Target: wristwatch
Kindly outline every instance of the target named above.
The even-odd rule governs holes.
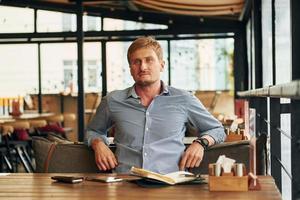
[[[205,150],[207,150],[209,146],[209,141],[205,138],[198,138],[196,139],[192,142],[196,142],[200,144],[204,149]]]

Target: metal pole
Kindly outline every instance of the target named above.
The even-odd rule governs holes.
[[[101,44],[102,61],[102,97],[106,96],[107,92],[107,71],[106,66],[107,68],[106,61],[106,42],[104,41],[102,41]]]
[[[78,112],[78,140],[83,142],[84,138],[85,122],[84,120],[85,116],[85,111],[84,113],[85,107],[84,84],[84,72],[83,59],[84,61],[83,54],[83,48],[84,36],[82,24],[82,16],[83,10],[82,1],[80,0],[76,0],[77,6],[77,46],[78,66],[78,73],[77,71],[78,77],[78,102],[77,106]]]
[[[43,112],[42,105],[42,81],[41,83],[42,78],[41,75],[42,77],[41,68],[41,52],[40,45],[42,44],[38,43],[38,112],[41,113]]]

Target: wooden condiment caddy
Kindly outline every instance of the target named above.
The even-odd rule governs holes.
[[[209,183],[208,181],[210,191],[248,191],[248,178],[244,164],[243,165],[243,176],[240,177],[235,175],[237,174],[236,170],[236,166],[235,164],[230,173],[224,173],[222,169],[221,171],[221,175],[219,176],[215,176],[214,172],[214,168],[215,164],[209,164]]]
[[[226,138],[225,142],[230,142],[243,140],[245,139],[244,134],[244,130],[239,129],[235,132],[233,132],[228,129],[226,129]]]

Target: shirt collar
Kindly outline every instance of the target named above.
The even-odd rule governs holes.
[[[130,86],[127,96],[127,98],[131,97],[135,98],[139,98],[139,97],[136,92],[135,89],[135,83],[131,88]],[[161,80],[162,90],[160,94],[161,95],[169,95],[169,90],[167,85],[162,81]]]

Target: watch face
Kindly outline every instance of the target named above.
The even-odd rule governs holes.
[[[209,141],[208,140],[204,138],[200,138],[201,141],[207,148],[209,144]]]

